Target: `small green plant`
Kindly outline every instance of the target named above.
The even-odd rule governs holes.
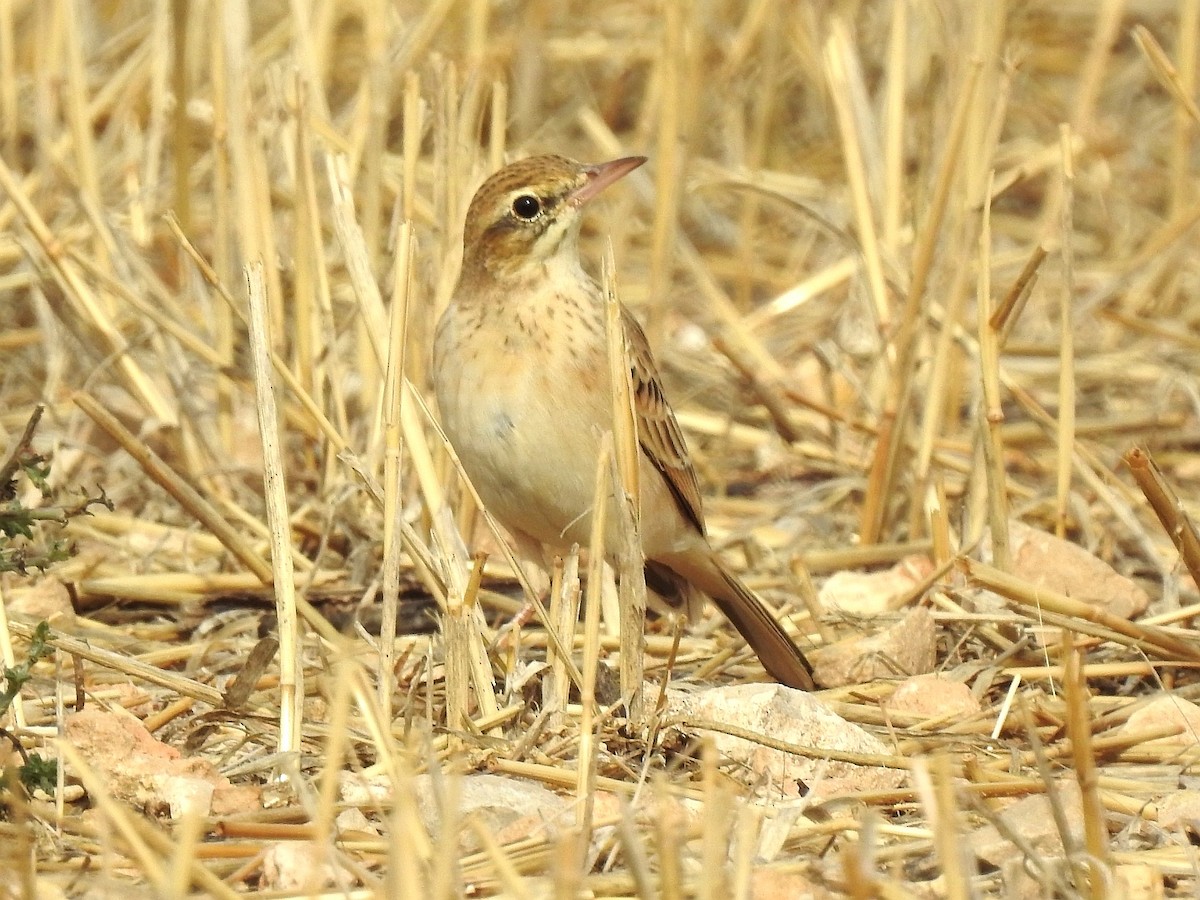
[[[3,670],[4,685],[0,690],[0,719],[18,698],[22,686],[31,678],[33,668],[39,660],[53,652],[53,647],[49,644],[50,630],[48,623],[42,621],[35,628],[25,662]],[[57,767],[54,760],[45,760],[37,754],[27,752],[16,737],[0,726],[0,737],[8,740],[22,757],[23,763],[18,769],[18,777],[28,790],[41,789],[47,793],[53,793],[57,780]]]
[[[44,570],[53,563],[67,559],[72,551],[65,541],[55,539],[39,544],[36,536],[42,523],[64,524],[72,518],[88,514],[94,504],[112,510],[113,506],[101,487],[97,497],[82,491],[79,500],[72,504],[52,505],[29,508],[22,503],[18,495],[19,480],[24,476],[41,491],[43,499],[49,499],[50,493],[47,481],[50,470],[48,458],[32,450],[32,438],[44,409],[39,405],[30,417],[22,436],[0,468],[0,572],[13,571],[24,574],[30,569]]]
[[[43,525],[52,523],[60,527],[76,516],[88,515],[91,507],[98,504],[110,510],[114,507],[101,488],[97,497],[83,491],[77,503],[49,504],[30,508],[21,502],[19,488],[22,477],[29,480],[41,493],[43,500],[49,500],[51,492],[48,483],[50,464],[47,457],[32,450],[32,439],[44,409],[39,405],[31,415],[22,435],[0,467],[0,572],[26,573],[30,569],[44,570],[53,563],[70,557],[71,549],[66,541],[55,538],[46,539],[41,533]],[[0,687],[0,719],[18,698],[22,686],[28,681],[37,662],[52,651],[49,626],[43,621],[36,627],[25,662],[3,669],[3,683]],[[41,789],[52,793],[57,780],[56,763],[26,751],[15,735],[0,726],[0,739],[8,739],[24,760],[16,774],[28,790]]]

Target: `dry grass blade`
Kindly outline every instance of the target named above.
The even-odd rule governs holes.
[[[79,393],[72,399],[84,412],[138,462],[145,474],[162,487],[199,521],[241,562],[265,584],[270,584],[273,576],[270,564],[249,546],[244,539],[227,521],[215,507],[177,473],[157,454],[122,425],[120,421],[88,394]]]
[[[152,882],[164,896],[171,896],[169,884],[179,881],[182,876],[167,870],[168,861],[167,852],[179,852],[156,826],[141,819],[110,795],[100,777],[68,742],[61,745],[64,759],[80,777],[101,810]],[[193,858],[188,868],[186,881],[195,883],[213,897],[232,898],[238,895]],[[106,835],[106,840],[112,840],[112,835]]]
[[[947,755],[939,754],[932,758],[932,766],[923,759],[914,761],[913,778],[918,794],[925,809],[930,826],[936,837],[936,846],[946,885],[946,897],[964,900],[972,895],[968,876],[969,862],[964,859],[964,845],[961,838],[961,825],[955,800],[951,765]]]
[[[988,565],[965,559],[959,562],[969,580],[1031,609],[1056,614],[1101,626],[1109,639],[1165,654],[1167,659],[1200,661],[1200,645],[1157,628],[1134,623],[1087,603],[1044,588],[1038,587]]]
[[[828,748],[806,747],[775,739],[770,736],[727,724],[688,717],[673,720],[672,724],[680,728],[719,732],[799,756],[817,759],[824,759],[864,766],[872,766],[907,770],[911,764],[907,758],[887,754],[861,753]]]
[[[1071,646],[1073,636],[1068,632],[1063,633],[1063,645],[1068,648],[1064,689],[1068,715],[1067,724],[1071,742],[1073,767],[1083,798],[1086,849],[1090,858],[1088,869],[1084,876],[1089,883],[1092,897],[1101,898],[1107,895],[1106,889],[1112,865],[1103,805],[1099,796],[1097,764],[1092,752],[1087,691],[1081,672],[1083,659],[1083,651]]]
[[[85,283],[78,272],[68,262],[60,244],[35,208],[9,167],[0,157],[0,190],[4,191],[22,215],[26,226],[32,233],[49,261],[68,299],[78,307],[80,316],[102,337],[106,351],[117,359],[119,368],[134,393],[143,403],[147,411],[165,425],[177,424],[175,411],[135,359],[126,352],[126,341],[114,323],[110,313]]]
[[[1059,537],[1065,536],[1068,523],[1068,507],[1075,440],[1076,392],[1074,325],[1075,266],[1074,261],[1074,230],[1075,178],[1070,126],[1062,125],[1060,131],[1063,160],[1063,193],[1060,241],[1063,269],[1063,278],[1059,307],[1060,334],[1059,353],[1059,418],[1057,432],[1058,445],[1056,483],[1056,532]]]
[[[398,614],[402,543],[397,523],[400,517],[403,417],[401,407],[404,395],[405,349],[407,343],[408,317],[413,247],[411,224],[404,221],[397,236],[396,287],[389,322],[388,361],[383,395],[384,451],[384,522],[383,539],[384,555],[382,572],[383,594],[380,633],[380,665],[379,698],[384,712],[390,718],[394,678],[393,671],[396,628]]]
[[[1009,517],[1009,491],[1004,463],[1004,445],[1001,427],[1004,420],[1000,390],[1000,331],[992,324],[991,260],[991,179],[989,175],[979,239],[981,264],[979,268],[977,298],[980,310],[978,325],[979,366],[983,398],[979,419],[979,429],[987,488],[986,494],[989,528],[996,565],[1003,570],[1011,568],[1008,527]]]
[[[280,655],[280,753],[297,750],[302,726],[303,673],[299,663],[300,649],[286,484],[274,388],[271,382],[270,348],[272,341],[267,315],[268,307],[260,263],[247,270],[251,354],[254,366],[256,401],[263,456],[264,493],[271,546],[272,583],[275,595]]]
[[[221,707],[224,703],[222,692],[207,685],[162,669],[125,655],[111,651],[65,635],[52,634],[48,642],[53,647],[71,656],[81,658],[121,673],[133,679],[160,686],[171,692],[201,700],[215,707]],[[28,640],[33,636],[35,630],[33,626],[10,620],[7,626],[12,633]]]
[[[618,487],[614,512],[619,523],[620,547],[607,549],[617,560],[620,606],[619,625],[621,639],[620,662],[621,693],[628,703],[630,718],[639,727],[644,723],[646,712],[643,697],[646,590],[640,531],[641,510],[639,504],[642,495],[639,476],[641,454],[630,363],[621,306],[615,287],[615,263],[610,243],[604,259],[603,279],[605,302],[609,376],[613,387],[613,423],[615,476],[612,483]]]
[[[1200,589],[1200,534],[1175,493],[1165,479],[1147,450],[1136,447],[1126,452],[1124,459],[1135,479],[1165,531],[1178,551],[1196,586]]]
[[[1144,25],[1137,25],[1132,30],[1132,38],[1150,64],[1159,83],[1168,91],[1180,106],[1196,124],[1200,124],[1200,109],[1191,93],[1192,89],[1183,81],[1158,42]]]

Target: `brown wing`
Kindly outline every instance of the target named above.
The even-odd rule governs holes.
[[[684,516],[704,535],[705,530],[700,489],[695,469],[692,465],[682,432],[671,407],[664,395],[661,379],[646,336],[634,316],[623,306],[621,311],[632,378],[632,385],[640,446],[645,454],[663,476]]]

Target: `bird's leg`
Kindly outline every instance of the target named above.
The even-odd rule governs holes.
[[[510,529],[516,560],[533,592],[544,602],[549,598],[552,585],[551,571],[556,568],[561,571],[561,562],[556,567],[553,560],[548,558],[543,544],[526,533]],[[503,630],[507,632],[500,644],[504,647],[533,617],[537,608],[527,597],[522,606]]]

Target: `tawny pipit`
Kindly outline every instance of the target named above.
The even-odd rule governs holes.
[[[436,328],[433,377],[444,429],[488,510],[510,530],[526,552],[540,544],[557,549],[588,543],[600,438],[613,422],[603,295],[579,264],[578,239],[583,207],[602,190],[646,161],[640,156],[590,166],[554,155],[516,161],[490,177],[475,194],[466,216],[462,270],[452,300]],[[706,538],[698,479],[642,329],[627,310],[620,311],[630,360],[640,450],[640,528],[648,575],[683,595],[690,584],[711,597],[751,645],[770,674],[784,685],[812,689],[810,664],[764,605],[717,557]],[[618,546],[615,524],[606,536],[609,548]]]

